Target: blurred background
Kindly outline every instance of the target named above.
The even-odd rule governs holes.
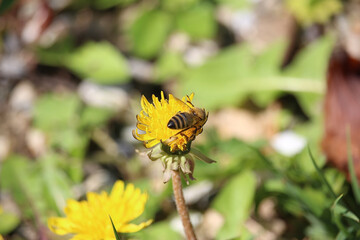
[[[52,234],[45,225],[49,216],[62,216],[67,199],[85,199],[86,192],[108,190],[117,178],[132,183],[150,194],[145,212],[138,220],[153,218],[154,222],[150,227],[128,237],[134,239],[183,239],[181,226],[172,197],[171,184],[162,184],[162,162],[151,162],[146,155],[146,149],[131,136],[140,108],[140,96],[145,95],[150,101],[152,93],[159,97],[161,91],[180,97],[195,92],[194,104],[210,112],[204,131],[192,145],[217,162],[211,165],[196,161],[194,180],[183,189],[199,239],[355,239],[359,236],[360,196],[355,175],[348,175],[348,152],[353,151],[350,169],[356,173],[360,162],[360,115],[360,85],[360,2],[355,0],[72,0],[2,0],[0,4],[0,204],[0,233],[7,239],[70,239]],[[346,139],[345,126],[351,127],[351,145]]]

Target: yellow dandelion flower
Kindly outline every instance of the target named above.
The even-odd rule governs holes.
[[[179,151],[183,152],[189,150],[189,146],[196,136],[202,132],[203,126],[206,122],[208,117],[208,113],[204,109],[196,108],[191,102],[194,96],[193,92],[190,96],[183,97],[182,100],[175,98],[173,95],[169,94],[169,99],[166,100],[162,91],[160,100],[153,95],[152,98],[153,102],[151,105],[143,95],[141,101],[142,110],[138,116],[137,114],[137,128],[133,132],[133,136],[138,140],[144,142],[146,148],[151,148],[160,143],[160,142],[169,147],[171,153]],[[143,131],[145,133],[139,133],[139,130]]]
[[[138,225],[129,222],[142,214],[148,197],[146,193],[141,193],[140,189],[135,188],[133,184],[128,184],[125,189],[124,182],[119,180],[115,183],[111,192],[109,195],[105,192],[98,194],[91,192],[87,194],[87,201],[82,201],[68,200],[67,205],[64,210],[66,217],[53,217],[48,219],[48,225],[51,231],[59,235],[74,234],[73,240],[97,240],[101,239],[112,240],[115,238],[110,218],[111,217],[118,232],[127,233],[136,232],[151,224],[152,220],[149,220]]]
[[[4,240],[4,239],[0,233],[0,240]]]
[[[160,100],[153,95],[152,98],[153,102],[151,105],[143,95],[141,101],[142,111],[137,116],[137,127],[133,132],[133,136],[138,140],[144,142],[145,147],[152,148],[148,154],[149,158],[154,161],[161,159],[164,169],[163,181],[168,182],[171,176],[171,171],[180,171],[194,181],[193,174],[195,165],[194,160],[196,158],[209,163],[216,162],[205,156],[195,149],[190,149],[191,142],[203,131],[203,126],[206,122],[208,118],[208,113],[203,109],[195,107],[192,103],[193,93],[189,96],[185,96],[180,100],[170,94],[167,101],[164,96],[162,91]]]

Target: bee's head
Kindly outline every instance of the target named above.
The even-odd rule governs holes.
[[[199,108],[193,108],[194,114],[198,116],[200,119],[205,120],[207,119],[208,114],[203,107],[202,109]]]

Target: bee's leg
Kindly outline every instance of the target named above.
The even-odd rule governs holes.
[[[196,134],[196,127],[194,126],[190,127],[189,127],[185,129],[184,129],[176,134],[175,136],[179,135],[185,138],[186,141],[192,140],[194,139],[193,135],[194,135],[195,132]],[[192,132],[192,136],[189,137],[189,136],[184,133],[186,131],[191,130],[189,129],[193,129]]]
[[[165,144],[168,145],[177,140],[178,139],[178,135],[183,136],[181,137],[185,138],[186,142],[188,142],[194,140],[195,136],[195,134],[198,130],[198,128],[194,126],[192,127],[190,127],[194,130],[192,130],[192,135],[189,137],[188,135],[184,134],[184,132],[190,129],[190,128],[185,129],[181,131],[175,135],[164,141],[161,142]]]
[[[168,145],[177,140],[179,138],[176,136],[177,135],[173,136],[168,139],[164,141],[160,141],[166,145]]]
[[[178,134],[186,139],[187,143],[189,141],[189,137],[182,132],[179,132]]]
[[[198,135],[202,133],[203,132],[203,128],[200,128],[196,127],[196,132],[195,130],[196,135]]]
[[[187,142],[191,141],[195,139],[195,135],[197,131],[197,127],[194,126],[190,128],[192,129],[191,132],[192,130],[191,135],[192,136],[189,136],[183,133],[185,130],[180,132],[178,134],[182,136],[186,139]],[[191,129],[189,128],[187,129],[185,129],[187,130]]]

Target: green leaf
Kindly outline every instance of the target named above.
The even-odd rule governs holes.
[[[17,215],[8,212],[4,212],[0,214],[0,234],[4,235],[9,233],[11,232],[20,224],[21,220]]]
[[[1,175],[1,188],[8,190],[12,195],[26,217],[30,217],[39,216],[44,223],[51,212],[56,212],[60,213],[62,208],[65,206],[65,200],[71,196],[70,184],[67,178],[54,164],[54,158],[50,157],[45,157],[39,162],[35,162],[20,156],[11,156],[3,164]]]
[[[217,235],[217,239],[227,239],[236,237],[241,236],[244,230],[242,227],[244,223],[249,216],[253,201],[255,193],[256,187],[256,180],[254,175],[250,171],[246,171],[239,174],[234,177],[228,182],[215,199],[212,207],[223,215],[226,220],[223,226],[220,230]]]
[[[40,212],[44,210],[43,206],[45,201],[41,197],[39,193],[41,191],[39,179],[36,175],[33,174],[35,170],[34,166],[29,160],[24,157],[20,156],[10,156],[3,164],[1,174],[1,178],[0,185],[1,183],[1,188],[9,191],[26,216],[33,216],[33,211]]]
[[[15,0],[2,0],[4,1],[0,1],[0,14],[3,14],[6,10],[10,9],[10,7],[17,1]]]
[[[1,175],[1,188],[9,191],[12,195],[26,217],[34,216],[35,214],[39,214],[42,216],[46,216],[46,202],[41,193],[41,182],[42,180],[39,176],[36,171],[35,165],[25,158],[20,156],[10,156],[3,164]]]
[[[181,54],[177,52],[171,52],[167,51],[161,55],[156,63],[155,70],[155,77],[158,83],[162,83],[168,80],[177,76],[185,69],[185,65],[182,58]]]
[[[308,153],[313,164],[317,172],[321,178],[321,179],[327,188],[329,192],[332,196],[332,197],[336,198],[336,195],[333,189],[327,180],[323,172],[319,167],[312,154],[309,145],[308,147]]]
[[[250,50],[245,44],[239,47],[230,47],[224,50],[203,65],[199,67],[191,69],[184,74],[180,83],[181,95],[188,94],[192,92],[196,92],[195,101],[198,105],[209,110],[217,108],[226,105],[233,105],[240,102],[245,98],[245,96],[241,86],[246,76],[249,76],[251,65],[250,59],[252,58],[252,54]]]
[[[63,39],[61,39],[57,42],[56,42],[51,46],[47,48],[43,48],[39,47],[36,50],[36,54],[39,62],[45,65],[54,66],[63,66],[67,56],[74,50],[74,40],[72,36],[68,36]]]
[[[157,10],[152,10],[154,11],[145,12],[137,19],[131,27],[129,34],[130,40],[132,44],[132,50],[134,54],[140,57],[148,59],[156,56],[162,48],[166,40],[170,30],[172,23],[172,19],[171,15],[163,11]]]
[[[317,146],[318,144],[321,140],[323,136],[323,122],[324,122],[322,114],[318,114],[311,118],[311,121],[309,121],[298,124],[294,127],[294,131],[299,134],[303,136],[307,139],[309,147],[310,146]],[[326,159],[324,159],[321,149],[313,147],[312,149],[312,153],[316,160],[317,160],[317,164],[321,167],[325,165]],[[310,155],[306,154],[306,157],[310,160],[308,157]],[[287,124],[291,124],[288,120]],[[287,128],[290,125],[286,125]],[[313,164],[309,161],[311,165]],[[293,120],[293,116],[291,119]]]
[[[339,214],[348,218],[356,222],[360,222],[360,219],[353,213],[349,210],[343,206],[339,204],[339,203],[343,196],[343,194],[340,195],[340,196],[336,198],[334,202],[332,208],[332,212],[333,210],[334,214]]]
[[[85,152],[88,141],[88,135],[78,129],[79,116],[78,114],[81,104],[80,100],[77,95],[71,94],[66,94],[62,95],[56,94],[47,94],[41,96],[37,101],[35,105],[34,118],[34,126],[44,131],[48,136],[53,147],[57,147],[68,153],[72,156],[82,158]]]
[[[34,126],[46,132],[46,133],[50,139],[51,146],[60,148],[74,157],[81,158],[83,157],[86,149],[89,138],[89,133],[85,131],[88,128],[99,126],[104,123],[112,116],[113,112],[106,109],[91,107],[85,107],[81,113],[79,114],[81,103],[77,95],[71,94],[57,95],[59,94],[46,94],[39,98],[35,105],[34,118]]]
[[[258,86],[258,90],[256,90],[251,93],[251,97],[255,102],[255,103],[261,107],[267,107],[279,94],[282,88],[276,89],[272,89],[271,87],[273,83],[268,82],[271,81],[277,81],[281,84],[285,85],[285,80],[279,78],[281,74],[279,66],[281,65],[281,63],[285,45],[283,41],[280,41],[275,43],[259,55],[254,58],[253,63],[253,69],[251,74],[248,78],[253,78],[254,80],[249,79],[249,81],[259,82],[258,85],[264,85],[265,89]],[[270,76],[279,77],[273,79],[269,79]]]
[[[91,81],[102,84],[107,84],[124,83],[129,80],[129,71],[126,60],[119,51],[111,44],[107,42],[88,42],[67,56],[64,63],[66,67],[82,78],[88,78],[89,81]]]
[[[317,114],[322,105],[318,104],[322,98],[322,94],[325,88],[325,84],[326,72],[328,64],[328,60],[334,44],[334,37],[330,36],[325,36],[307,46],[306,48],[301,50],[297,55],[292,64],[285,70],[284,74],[289,77],[294,78],[302,79],[303,83],[307,84],[314,81],[318,82],[323,85],[322,89],[321,94],[307,93],[300,93],[296,94],[297,98],[304,109],[306,113],[313,115]]]
[[[179,31],[187,34],[194,40],[208,39],[214,37],[217,30],[217,24],[215,20],[215,11],[213,5],[206,3],[202,3],[190,9],[180,13],[176,17],[176,26]]]
[[[56,209],[59,215],[61,213],[66,204],[66,200],[72,197],[71,185],[69,180],[62,170],[57,167],[57,163],[63,160],[58,156],[54,154],[49,154],[44,156],[39,160],[40,164],[41,172],[41,179],[43,180],[41,185],[43,193],[44,199],[45,197],[47,203],[51,206],[52,209]]]
[[[358,204],[360,203],[360,190],[358,180],[356,174],[354,165],[352,149],[351,148],[352,144],[350,128],[348,124],[347,126],[346,132],[347,146],[348,163],[348,167],[351,180],[351,186],[354,193],[355,199]]]
[[[182,11],[189,8],[200,1],[201,0],[161,0],[161,5],[165,10],[175,12]]]
[[[78,131],[77,129],[73,127],[69,127],[69,128],[54,130],[49,133],[49,135],[51,138],[51,146],[55,148],[59,148],[63,150],[69,154],[70,156],[78,158],[83,158],[85,153],[86,148],[89,140],[89,135],[83,132]]]
[[[344,173],[339,171],[338,170],[338,169],[333,168],[323,169],[325,177],[336,194],[339,195],[343,190],[344,192],[344,186],[346,183],[346,177]]]
[[[283,44],[277,43],[260,55],[255,55],[252,51],[249,45],[243,44],[240,46],[230,47],[222,51],[216,56],[210,59],[202,66],[188,70],[183,76],[180,84],[181,96],[190,92],[196,92],[195,101],[199,102],[199,105],[209,110],[218,108],[228,105],[237,105],[243,101],[249,94],[255,95],[256,94],[262,95],[267,91],[280,91],[288,89],[289,85],[302,86],[303,82],[292,81],[289,84],[283,77],[279,76],[279,65],[280,59],[279,55],[282,55],[284,48]],[[270,101],[277,95],[272,95],[266,97],[266,102]]]
[[[344,214],[347,213],[347,209],[342,206],[338,204],[341,199],[344,196],[342,195],[341,195],[337,198],[336,198],[331,208],[332,215],[332,219],[333,221],[344,235],[346,235],[348,239],[350,237],[350,233],[347,228],[344,224],[341,219]]]
[[[94,127],[98,127],[106,123],[115,113],[112,111],[108,109],[95,107],[88,106],[84,108],[82,114],[81,112],[81,116],[80,123],[82,127],[90,128]]]
[[[114,234],[116,238],[116,240],[121,240],[121,239],[118,233],[117,232],[116,227],[115,227],[112,219],[111,216],[109,216],[112,226]]]
[[[241,104],[250,94],[259,106],[266,106],[277,97],[280,92],[292,92],[296,95],[306,112],[317,114],[319,106],[318,101],[322,96],[325,84],[324,79],[320,76],[325,76],[325,72],[327,65],[327,61],[333,42],[331,38],[324,38],[305,50],[295,62],[294,66],[290,66],[284,73],[280,72],[279,68],[285,45],[280,42],[273,45],[263,53],[259,55],[254,54],[249,45],[243,44],[240,46],[230,47],[222,51],[216,56],[210,59],[200,67],[190,69],[183,74],[180,83],[180,95],[188,94],[190,92],[196,92],[195,101],[198,101],[200,106],[207,108],[209,110],[216,109],[224,106]]]
[[[335,240],[347,240],[348,238],[348,237],[345,233],[340,231],[336,237]]]
[[[333,45],[333,37],[327,36],[310,45],[299,53],[293,64],[287,68],[285,72],[280,72],[279,68],[285,45],[281,42],[276,43],[259,55],[254,54],[249,45],[243,44],[239,46],[230,47],[221,51],[218,55],[210,59],[200,67],[190,69],[183,74],[180,83],[180,95],[188,94],[190,92],[196,92],[195,101],[198,101],[200,106],[204,107],[210,110],[229,105],[239,105],[250,94],[256,102],[261,106],[267,106],[280,92],[293,92],[299,100],[305,111],[310,114],[316,114],[320,108],[319,100],[324,92],[325,80],[324,82],[328,58]]]
[[[306,217],[309,222],[309,226],[305,229],[306,234],[306,238],[311,239],[322,240],[326,240],[333,239],[333,234],[329,228],[329,224],[326,220],[331,220],[329,219],[324,220],[322,219],[316,218],[316,217],[310,214],[305,214]],[[334,225],[331,224],[331,227],[334,228]],[[302,215],[305,213],[301,213]],[[335,231],[338,229],[334,230]]]
[[[95,8],[102,10],[110,8],[116,6],[126,6],[137,1],[138,0],[94,0],[92,4]]]
[[[320,217],[323,213],[326,208],[330,206],[330,200],[324,192],[320,191],[309,186],[304,186],[306,187],[296,185],[289,182],[287,182],[286,187],[286,193],[291,197],[301,203],[305,211],[311,211],[312,214],[318,217]]]
[[[168,239],[175,240],[182,240],[183,238],[181,235],[173,230],[172,229],[169,223],[170,222],[159,222],[155,224],[153,224],[149,227],[144,229],[139,232],[131,234],[133,236],[137,239],[147,239],[166,240],[170,240]]]
[[[83,163],[84,159],[72,158],[67,160],[71,162],[71,164],[67,163],[65,167],[66,172],[71,180],[76,183],[81,183],[84,177],[83,167]]]
[[[252,1],[250,0],[216,0],[216,2],[222,5],[228,6],[229,7],[233,9],[249,9],[252,5]]]
[[[59,95],[53,94],[45,94],[40,97],[35,103],[34,118],[34,123],[35,127],[45,131],[68,128],[68,126],[73,125],[76,118],[76,114],[80,105],[80,99],[76,95],[70,94]]]
[[[283,179],[275,178],[271,178],[264,183],[263,188],[268,192],[285,193],[286,188],[285,187]]]
[[[227,179],[237,174],[242,171],[250,169],[254,169],[258,170],[269,169],[270,167],[267,162],[264,162],[263,156],[260,155],[256,148],[235,138],[227,140],[220,139],[218,135],[213,135],[208,134],[206,137],[209,142],[207,145],[201,147],[200,151],[218,162],[211,164],[201,161],[197,161],[194,175],[198,181],[209,179],[213,181]],[[226,158],[226,162],[222,160]],[[214,147],[217,150],[214,152]],[[190,150],[193,151],[194,147]]]
[[[290,12],[294,15],[299,22],[305,25],[310,25],[314,23],[325,23],[329,21],[330,17],[340,12],[343,8],[341,1],[337,0],[304,0],[300,1],[296,0],[285,0],[285,4]]]

